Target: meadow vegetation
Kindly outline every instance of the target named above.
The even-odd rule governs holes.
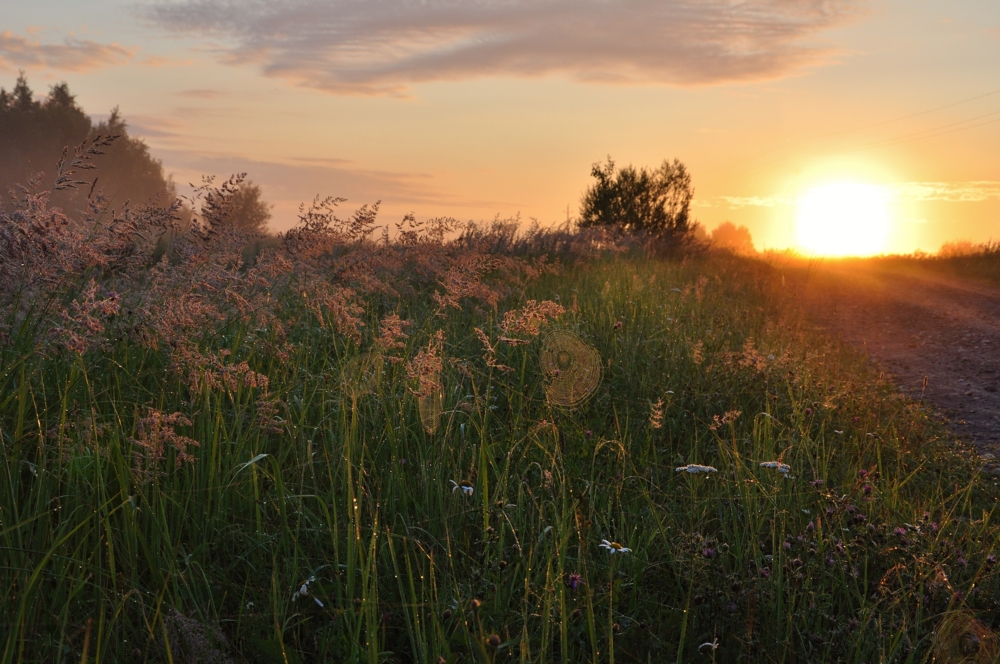
[[[997,652],[991,626],[999,620],[995,488],[920,404],[899,397],[854,352],[809,331],[784,295],[780,270],[758,260],[720,252],[668,251],[610,228],[518,229],[517,224],[463,225],[449,219],[405,220],[383,233],[374,205],[340,218],[337,198],[303,207],[299,225],[259,252],[244,251],[257,236],[226,221],[239,179],[201,189],[189,228],[174,228],[178,207],[113,207],[95,193],[85,215],[70,218],[49,206],[49,192],[21,188],[0,213],[0,592],[0,661],[343,662],[920,661]],[[53,180],[70,185],[95,148],[86,143]]]
[[[840,261],[845,264],[855,263],[886,271],[915,275],[939,275],[946,278],[984,282],[988,285],[1000,285],[1000,242],[975,243],[968,241],[945,242],[935,255],[920,251],[909,254],[890,254],[864,259],[845,258]]]

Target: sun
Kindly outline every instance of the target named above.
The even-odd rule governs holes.
[[[797,200],[796,224],[797,245],[801,250],[809,254],[835,257],[850,256],[868,256],[883,252],[888,238],[890,225],[889,195],[885,188],[877,185],[857,183],[827,183],[806,190]]]

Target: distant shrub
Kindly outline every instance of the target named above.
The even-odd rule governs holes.
[[[756,253],[751,234],[745,226],[737,226],[731,222],[726,221],[711,232],[711,241],[714,246],[728,249],[738,254],[751,254]]]
[[[591,174],[597,180],[584,194],[581,205],[580,226],[615,226],[628,233],[643,232],[650,233],[664,239],[685,239],[695,227],[690,217],[690,206],[693,194],[690,174],[681,162],[665,160],[657,170],[629,166],[617,169],[610,156],[605,164],[594,163]]]

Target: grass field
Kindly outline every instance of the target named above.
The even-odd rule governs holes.
[[[102,343],[45,346],[21,332],[0,353],[0,559],[2,662],[565,662],[768,661],[917,662],[997,649],[989,627],[999,622],[995,488],[920,405],[896,396],[856,354],[811,331],[784,297],[780,271],[755,260],[716,253],[669,261],[626,252],[535,271],[512,288],[436,303],[430,294],[449,289],[442,278],[393,292],[373,289],[353,304],[300,291],[293,280],[265,292],[273,312],[248,311],[186,329],[189,345],[149,344],[124,306],[101,327]]]

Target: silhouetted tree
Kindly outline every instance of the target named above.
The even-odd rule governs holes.
[[[627,231],[646,231],[665,237],[684,237],[692,231],[693,226],[690,216],[690,205],[693,195],[690,175],[684,165],[676,159],[672,162],[665,160],[657,170],[635,169],[631,165],[617,170],[610,156],[605,164],[594,163],[591,174],[597,181],[584,194],[581,205],[580,226],[618,226]]]
[[[755,252],[751,234],[745,226],[737,226],[731,222],[726,221],[711,232],[711,241],[714,245],[732,250],[733,252],[743,254],[750,254]]]
[[[55,180],[55,167],[65,147],[71,149],[89,137],[113,135],[119,136],[95,162],[99,169],[80,173],[93,185],[54,193],[52,203],[70,212],[84,208],[91,188],[101,189],[116,205],[130,199],[134,203],[152,203],[167,204],[175,198],[175,186],[164,174],[161,162],[152,157],[143,140],[128,135],[126,123],[116,107],[108,119],[94,126],[91,120],[77,104],[66,83],[59,83],[51,88],[47,98],[37,102],[22,72],[10,93],[0,87],[0,199],[17,184],[24,184],[41,175],[37,185],[40,190],[51,189]]]

